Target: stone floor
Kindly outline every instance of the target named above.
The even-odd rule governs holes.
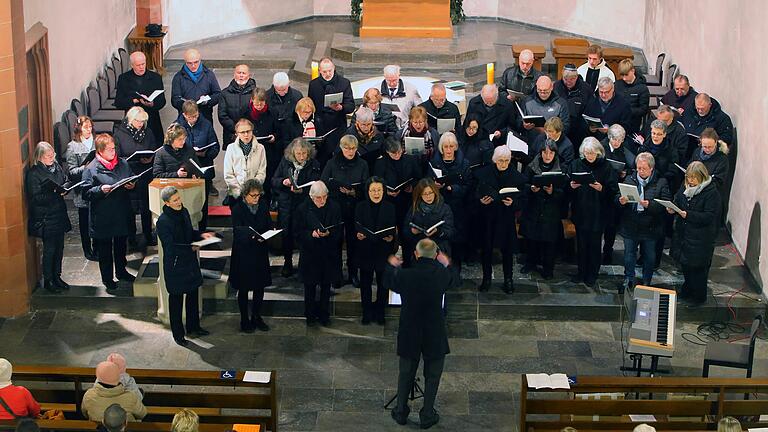
[[[284,431],[401,431],[382,407],[394,394],[397,373],[396,340],[397,318],[391,317],[384,326],[362,326],[351,313],[337,313],[330,328],[307,328],[302,318],[272,314],[265,319],[273,328],[269,333],[246,335],[238,333],[238,316],[228,311],[204,316],[203,323],[212,335],[194,340],[188,349],[175,346],[168,330],[156,320],[153,300],[132,298],[130,286],[122,285],[117,297],[108,297],[99,283],[97,264],[83,260],[76,229],[66,238],[64,278],[74,285],[70,299],[34,294],[35,311],[20,318],[0,320],[0,355],[16,363],[94,366],[114,350],[127,356],[129,367],[204,369],[275,369],[278,373],[280,428]],[[557,266],[556,280],[545,282],[533,276],[516,275],[517,292],[509,297],[497,290],[479,295],[473,290],[480,273],[476,264],[465,267],[466,285],[450,296],[448,322],[451,352],[447,358],[437,402],[442,420],[433,430],[491,431],[516,431],[519,400],[520,374],[528,372],[563,372],[573,375],[618,375],[621,364],[630,362],[624,352],[625,327],[614,287],[622,275],[620,266],[604,266],[600,282],[594,289],[568,282],[567,273],[573,271],[573,263],[565,259]],[[660,363],[677,376],[700,376],[704,348],[697,328],[700,323],[717,320],[745,323],[744,313],[733,320],[730,311],[762,309],[764,303],[725,234],[720,240],[710,276],[712,293],[709,307],[677,323],[674,356]],[[268,64],[265,60],[289,46],[293,56],[307,62],[315,49],[326,55],[334,44],[328,35],[352,33],[352,25],[342,21],[309,21],[203,44],[203,57],[230,61],[214,68],[223,88],[231,79],[231,62],[242,57],[242,46],[248,46],[262,62],[253,71],[258,84],[268,86],[274,72],[288,67],[281,63]],[[507,52],[512,42],[547,42],[556,33],[495,22],[468,22],[459,26],[458,37],[477,37]],[[267,297],[275,301],[299,296],[296,281],[275,276],[275,287],[268,289]],[[667,256],[654,280],[662,286],[675,287],[682,279]],[[768,376],[768,343],[760,339],[756,351],[755,376]],[[334,303],[356,303],[357,291],[348,285],[334,297]],[[129,256],[131,271],[138,269],[145,255],[135,250]],[[177,116],[170,104],[161,114],[166,125]],[[556,315],[537,313],[552,304],[566,307]],[[594,313],[601,304],[616,308],[609,314]],[[416,400],[409,430],[414,428],[420,402]],[[744,337],[738,332],[720,336],[733,341]],[[722,369],[714,369],[712,375],[739,374]],[[620,240],[613,260],[618,264],[622,248]],[[171,48],[168,57],[178,59],[180,50]],[[220,175],[215,181],[219,190],[226,190]],[[294,85],[305,93],[307,84],[298,81]],[[174,69],[164,77],[168,90]],[[119,304],[104,308],[97,300]],[[274,257],[273,266],[278,267],[282,258]],[[216,160],[220,172],[223,154]],[[76,226],[76,213],[70,215]]]

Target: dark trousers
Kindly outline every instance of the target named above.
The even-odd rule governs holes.
[[[281,236],[282,241],[281,245],[282,249],[282,254],[284,258],[286,266],[287,265],[293,266],[292,258],[293,256],[294,244],[293,231],[291,227],[291,224],[287,224],[288,226],[283,227],[283,232]]]
[[[543,241],[527,240],[527,245],[526,264],[530,267],[534,267],[539,263],[543,266],[542,275],[549,276],[553,275],[555,256],[557,242],[549,242]]]
[[[81,243],[83,250],[84,254],[92,252],[94,248],[92,244],[89,232],[89,210],[88,206],[83,208],[78,208],[78,217],[79,231],[81,239]]]
[[[624,238],[624,272],[625,278],[634,282],[635,276],[635,267],[637,260],[637,249],[639,245],[643,251],[642,276],[642,283],[646,285],[650,284],[653,275],[656,258],[656,247],[657,240],[651,239],[645,239],[637,240],[628,238]]]
[[[444,362],[445,356],[430,359],[424,358],[424,365],[423,369],[424,381],[424,389],[423,407],[420,412],[422,421],[430,419],[434,416],[434,404],[444,366]],[[398,413],[407,415],[410,411],[407,404],[409,395],[413,386],[420,360],[419,358],[413,359],[400,356],[399,359],[399,369],[398,384],[397,403],[394,411]]]
[[[200,328],[198,298],[198,288],[193,291],[185,294],[169,294],[169,318],[174,339],[179,340],[185,337],[185,327],[182,321],[182,306],[186,312],[186,332],[194,331]]]
[[[601,243],[602,231],[592,231],[580,230],[576,228],[577,250],[577,255],[578,275],[585,283],[593,283],[597,280],[601,264]]]
[[[491,244],[486,243],[483,247],[481,255],[483,280],[492,280],[493,248]],[[514,254],[510,248],[501,248],[503,276],[505,280],[513,278],[514,258]]]
[[[65,234],[60,234],[48,235],[43,238],[43,250],[42,257],[43,275],[46,283],[51,282],[61,276]]]
[[[344,215],[343,219],[344,223],[343,227],[344,231],[344,236],[346,248],[346,260],[348,271],[350,277],[357,272],[358,266],[356,256],[356,252],[358,240],[356,236],[357,231],[354,219],[354,213]]]
[[[695,303],[702,303],[706,301],[707,297],[707,283],[710,266],[689,266],[683,265],[681,268],[684,278],[684,282],[682,288],[681,297],[686,298]]]
[[[614,248],[615,240],[617,232],[618,223],[613,224],[609,222],[605,227],[603,234],[603,244],[602,248],[603,254],[612,254]]]
[[[208,217],[208,207],[209,193],[212,187],[212,180],[205,178],[205,196],[203,206],[201,211],[202,215],[201,219],[198,226],[199,231],[202,232],[206,231],[207,227]]]
[[[252,290],[253,294],[251,304],[250,320],[254,321],[261,318],[260,310],[263,302],[264,292],[264,286],[257,286]],[[241,323],[245,324],[249,321],[248,304],[248,295],[249,291],[245,289],[240,289],[238,292],[238,303],[241,319]]]
[[[364,317],[375,318],[383,317],[385,308],[388,301],[388,290],[382,285],[383,274],[377,270],[360,269],[360,287],[362,308]],[[375,271],[377,291],[375,303],[372,300],[372,284],[374,276]]]
[[[324,320],[329,319],[330,315],[329,309],[330,301],[330,284],[326,283],[319,284],[320,290],[320,297],[318,301],[317,296],[317,290],[318,284],[304,284],[305,317],[309,320],[317,319]]]
[[[103,239],[95,239],[95,244],[97,248],[99,267],[103,283],[113,282],[115,273],[120,274],[126,272],[127,259],[126,258],[126,236]],[[114,274],[113,271],[113,264],[114,266]]]

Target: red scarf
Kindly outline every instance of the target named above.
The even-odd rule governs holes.
[[[259,110],[257,110],[253,104],[252,100],[250,103],[249,101],[250,110],[250,114],[249,116],[253,122],[258,121],[260,115],[266,112],[268,108],[268,106],[265,102],[263,109]]]
[[[112,171],[116,166],[119,162],[119,157],[115,156],[112,161],[108,161],[105,159],[97,152],[96,154],[96,158],[104,167],[110,171]]]

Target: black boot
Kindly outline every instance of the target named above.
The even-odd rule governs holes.
[[[261,316],[255,316],[251,318],[251,326],[254,328],[264,332],[269,331],[270,329],[269,325],[264,322]]]
[[[486,279],[484,278],[478,288],[478,291],[483,292],[485,292],[489,290],[491,286],[491,281],[490,279]]]
[[[66,282],[62,280],[60,275],[56,275],[53,279],[53,283],[61,289],[64,290],[68,290],[71,288],[70,287]]]
[[[46,280],[43,286],[45,290],[51,293],[57,294],[61,293],[61,288],[56,285],[53,281]]]
[[[292,260],[290,258],[286,259],[283,268],[282,266],[281,275],[282,277],[287,278],[293,275],[294,271]]]
[[[508,294],[512,294],[514,291],[513,281],[512,278],[505,278],[502,289],[504,292]]]

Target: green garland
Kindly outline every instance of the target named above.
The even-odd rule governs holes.
[[[453,24],[456,24],[466,19],[463,10],[463,0],[450,0],[450,8],[451,20]],[[362,14],[362,6],[363,0],[350,0],[351,10],[350,18],[355,22],[361,22]]]

